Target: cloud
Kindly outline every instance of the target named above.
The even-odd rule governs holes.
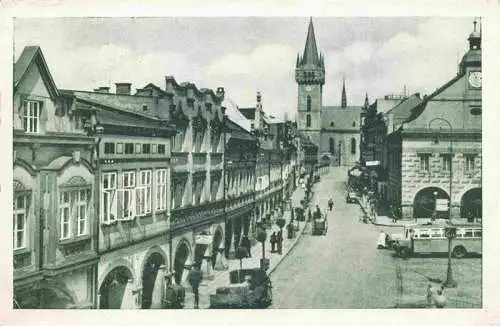
[[[363,63],[369,61],[373,52],[373,45],[368,42],[355,42],[351,44],[344,48],[344,54],[349,62],[356,64]]]

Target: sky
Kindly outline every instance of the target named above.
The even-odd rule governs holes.
[[[297,85],[294,78],[296,56],[303,53],[310,17],[184,17],[151,18],[16,18],[14,22],[14,56],[17,61],[25,45],[40,45],[58,89],[92,90],[101,86],[109,86],[114,92],[116,82],[131,82],[133,91],[151,82],[164,89],[166,75],[174,76],[178,83],[186,81],[195,83],[198,88],[225,87],[226,97],[240,107],[255,106],[257,90],[262,93],[263,108],[267,113],[280,117],[293,117],[297,107]],[[387,94],[401,94],[405,86],[410,93],[428,94],[456,75],[458,62],[468,49],[467,39],[473,28],[473,17],[408,17],[372,18],[312,17],[318,49],[325,57],[326,79],[323,91],[323,106],[340,105],[342,80],[345,76],[348,105],[363,105],[366,92],[371,102]]]

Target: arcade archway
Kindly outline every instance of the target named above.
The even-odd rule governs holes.
[[[126,286],[129,279],[132,279],[132,272],[128,268],[123,266],[115,267],[111,272],[110,271],[104,280],[100,288],[100,305],[99,309],[120,309],[125,292]]]
[[[461,218],[467,218],[468,220],[472,220],[482,218],[482,188],[474,188],[469,190],[463,195],[461,200],[460,215]]]
[[[448,218],[450,211],[435,211],[436,207],[436,199],[445,199],[449,200],[449,196],[443,189],[436,187],[428,187],[423,189],[422,189],[415,195],[414,204],[414,209],[413,214],[414,218],[430,218],[434,216],[434,214],[436,218]]]
[[[147,259],[144,265],[142,276],[142,309],[149,309],[151,305],[152,299],[152,295],[154,288],[156,278],[158,274],[159,267],[165,264],[165,260],[161,254],[157,252],[153,252]]]
[[[180,284],[182,280],[182,278],[184,271],[185,264],[187,260],[190,255],[190,248],[187,242],[186,241],[182,241],[178,246],[175,252],[174,267],[174,279],[176,284]]]

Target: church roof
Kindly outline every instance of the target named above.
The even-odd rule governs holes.
[[[301,64],[304,65],[308,65],[308,64],[316,66],[319,65],[319,58],[317,48],[314,31],[313,23],[311,17],[309,24],[308,32],[306,42],[302,59]]]
[[[332,131],[339,130],[360,131],[360,115],[362,110],[362,106],[348,106],[344,108],[337,106],[325,106],[321,112],[321,127]],[[333,127],[331,124],[333,121]]]
[[[419,96],[419,94],[414,94],[409,97],[405,99],[398,104],[387,112],[386,114],[393,114],[393,121],[394,125],[399,125],[411,116],[414,111],[414,108],[418,106],[423,100]]]

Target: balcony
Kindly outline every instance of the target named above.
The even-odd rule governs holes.
[[[178,152],[172,152],[172,159],[171,157],[172,168],[173,172],[187,172],[188,170],[188,153]]]

